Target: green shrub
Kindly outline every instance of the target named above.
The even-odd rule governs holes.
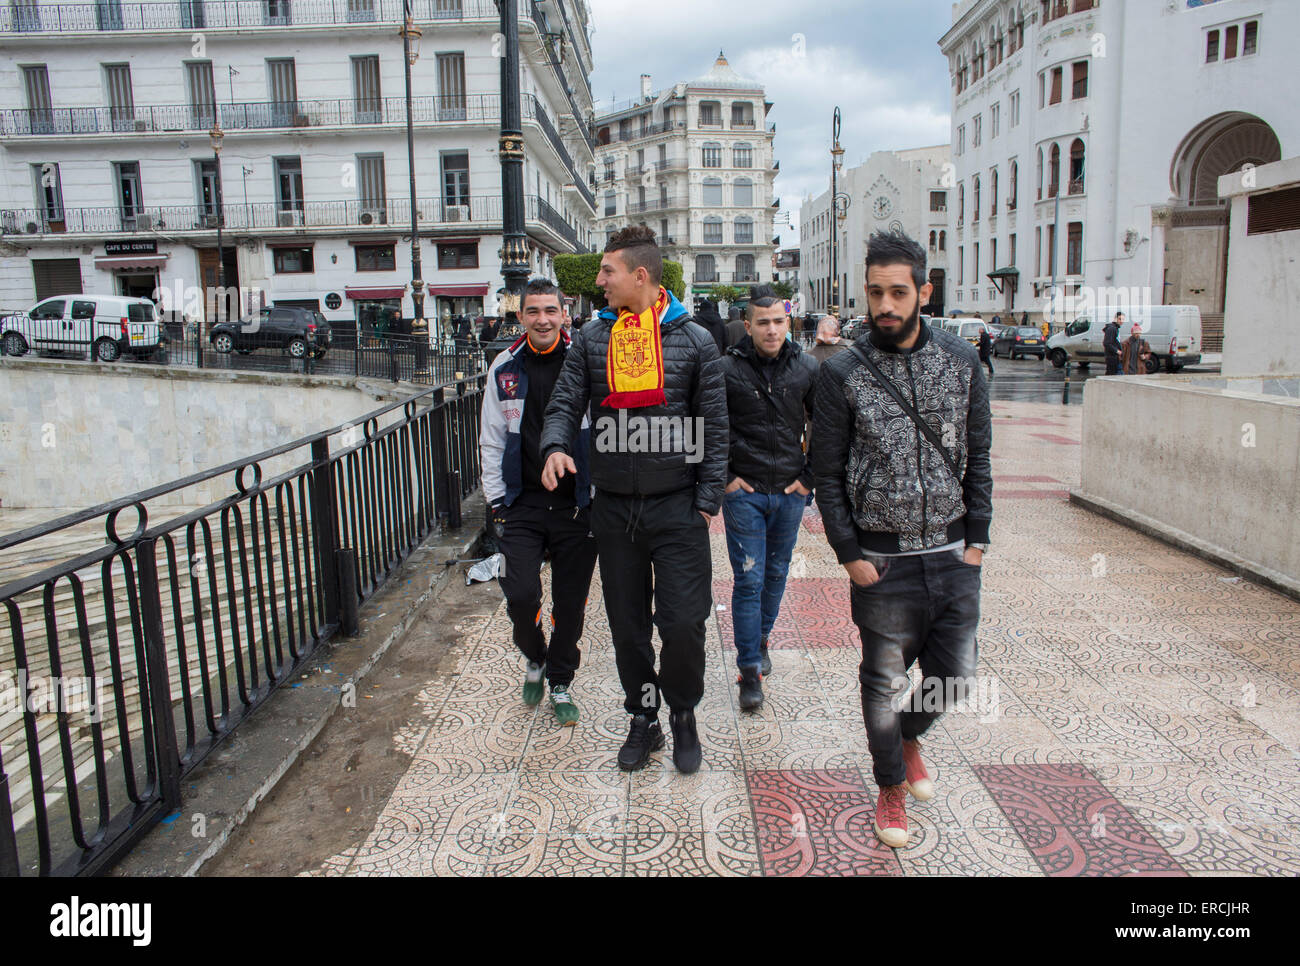
[[[605,304],[603,291],[595,285],[602,253],[556,255],[554,261],[556,282],[565,294],[571,296],[585,296],[601,307]],[[662,284],[680,300],[684,297],[684,281],[682,264],[664,259]]]

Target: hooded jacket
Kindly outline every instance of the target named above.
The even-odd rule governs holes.
[[[726,483],[729,438],[725,382],[717,349],[710,334],[696,323],[670,291],[669,302],[660,321],[664,366],[665,405],[616,410],[603,404],[609,394],[606,361],[612,327],[618,315],[608,307],[584,326],[574,338],[548,405],[541,443],[543,459],[558,451],[577,457],[579,426],[590,409],[591,419],[590,465],[592,482],[599,490],[626,496],[653,496],[695,487],[695,507],[711,515],[718,513]]]
[[[757,351],[751,337],[746,337],[723,356],[730,430],[729,480],[738,476],[760,493],[781,494],[796,479],[811,491],[814,483],[810,456],[804,452],[801,435],[813,409],[817,363],[796,341],[785,340],[775,361],[767,364]]]
[[[957,467],[957,475],[853,351],[840,353],[819,367],[813,426],[813,456],[817,500],[827,537],[841,565],[860,558],[862,552],[895,553],[926,550],[964,539],[968,543],[988,543],[992,512],[991,436],[992,421],[987,384],[975,348],[958,336],[930,327],[922,318],[918,340],[910,350],[876,345],[868,333],[856,341],[939,437]]]

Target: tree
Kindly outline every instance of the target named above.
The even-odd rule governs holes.
[[[556,280],[564,294],[572,296],[586,296],[598,305],[604,305],[604,293],[596,284],[602,253],[558,254],[554,260]],[[664,259],[662,284],[680,300],[684,297],[683,269],[680,263]]]
[[[793,299],[795,292],[793,285],[785,281],[776,281],[771,283],[771,287],[777,297],[786,300]]]
[[[707,297],[717,302],[722,302],[733,303],[747,296],[747,291],[734,286],[722,283],[718,283],[713,286]]]

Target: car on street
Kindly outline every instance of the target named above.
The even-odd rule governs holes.
[[[276,349],[287,353],[294,358],[304,358],[309,354],[318,359],[324,357],[330,347],[332,338],[330,324],[319,311],[296,306],[273,306],[262,308],[256,316],[239,321],[217,323],[210,328],[209,340],[214,350],[222,354],[237,353],[248,354],[260,349]]]
[[[1129,337],[1134,321],[1141,325],[1141,337],[1148,342],[1152,354],[1146,365],[1148,373],[1154,373],[1163,365],[1168,372],[1177,372],[1186,365],[1194,365],[1201,362],[1202,322],[1199,308],[1194,305],[1134,305],[1093,306],[1064,327],[1064,331],[1052,335],[1047,342],[1048,358],[1058,369],[1070,361],[1085,369],[1093,362],[1105,364],[1104,329],[1118,311],[1124,313],[1125,321],[1117,336],[1121,343]]]
[[[947,329],[973,345],[978,346],[981,332],[989,328],[987,323],[978,319],[959,318],[944,320],[950,324]]]
[[[29,352],[73,352],[80,355],[88,352],[95,361],[114,362],[123,357],[165,361],[168,341],[165,328],[151,300],[136,297],[71,294],[43,299],[26,311],[0,319],[0,349],[5,355],[22,356]]]
[[[1013,360],[1023,356],[1032,355],[1037,356],[1040,360],[1044,358],[1046,349],[1041,330],[1030,326],[1006,326],[993,338],[993,356],[1006,355]]]

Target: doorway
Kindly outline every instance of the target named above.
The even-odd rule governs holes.
[[[237,320],[241,317],[238,293],[239,281],[236,249],[232,246],[222,248],[225,277],[225,291],[218,288],[217,251],[214,247],[198,249],[199,272],[204,290],[205,317],[208,327],[223,321]]]

